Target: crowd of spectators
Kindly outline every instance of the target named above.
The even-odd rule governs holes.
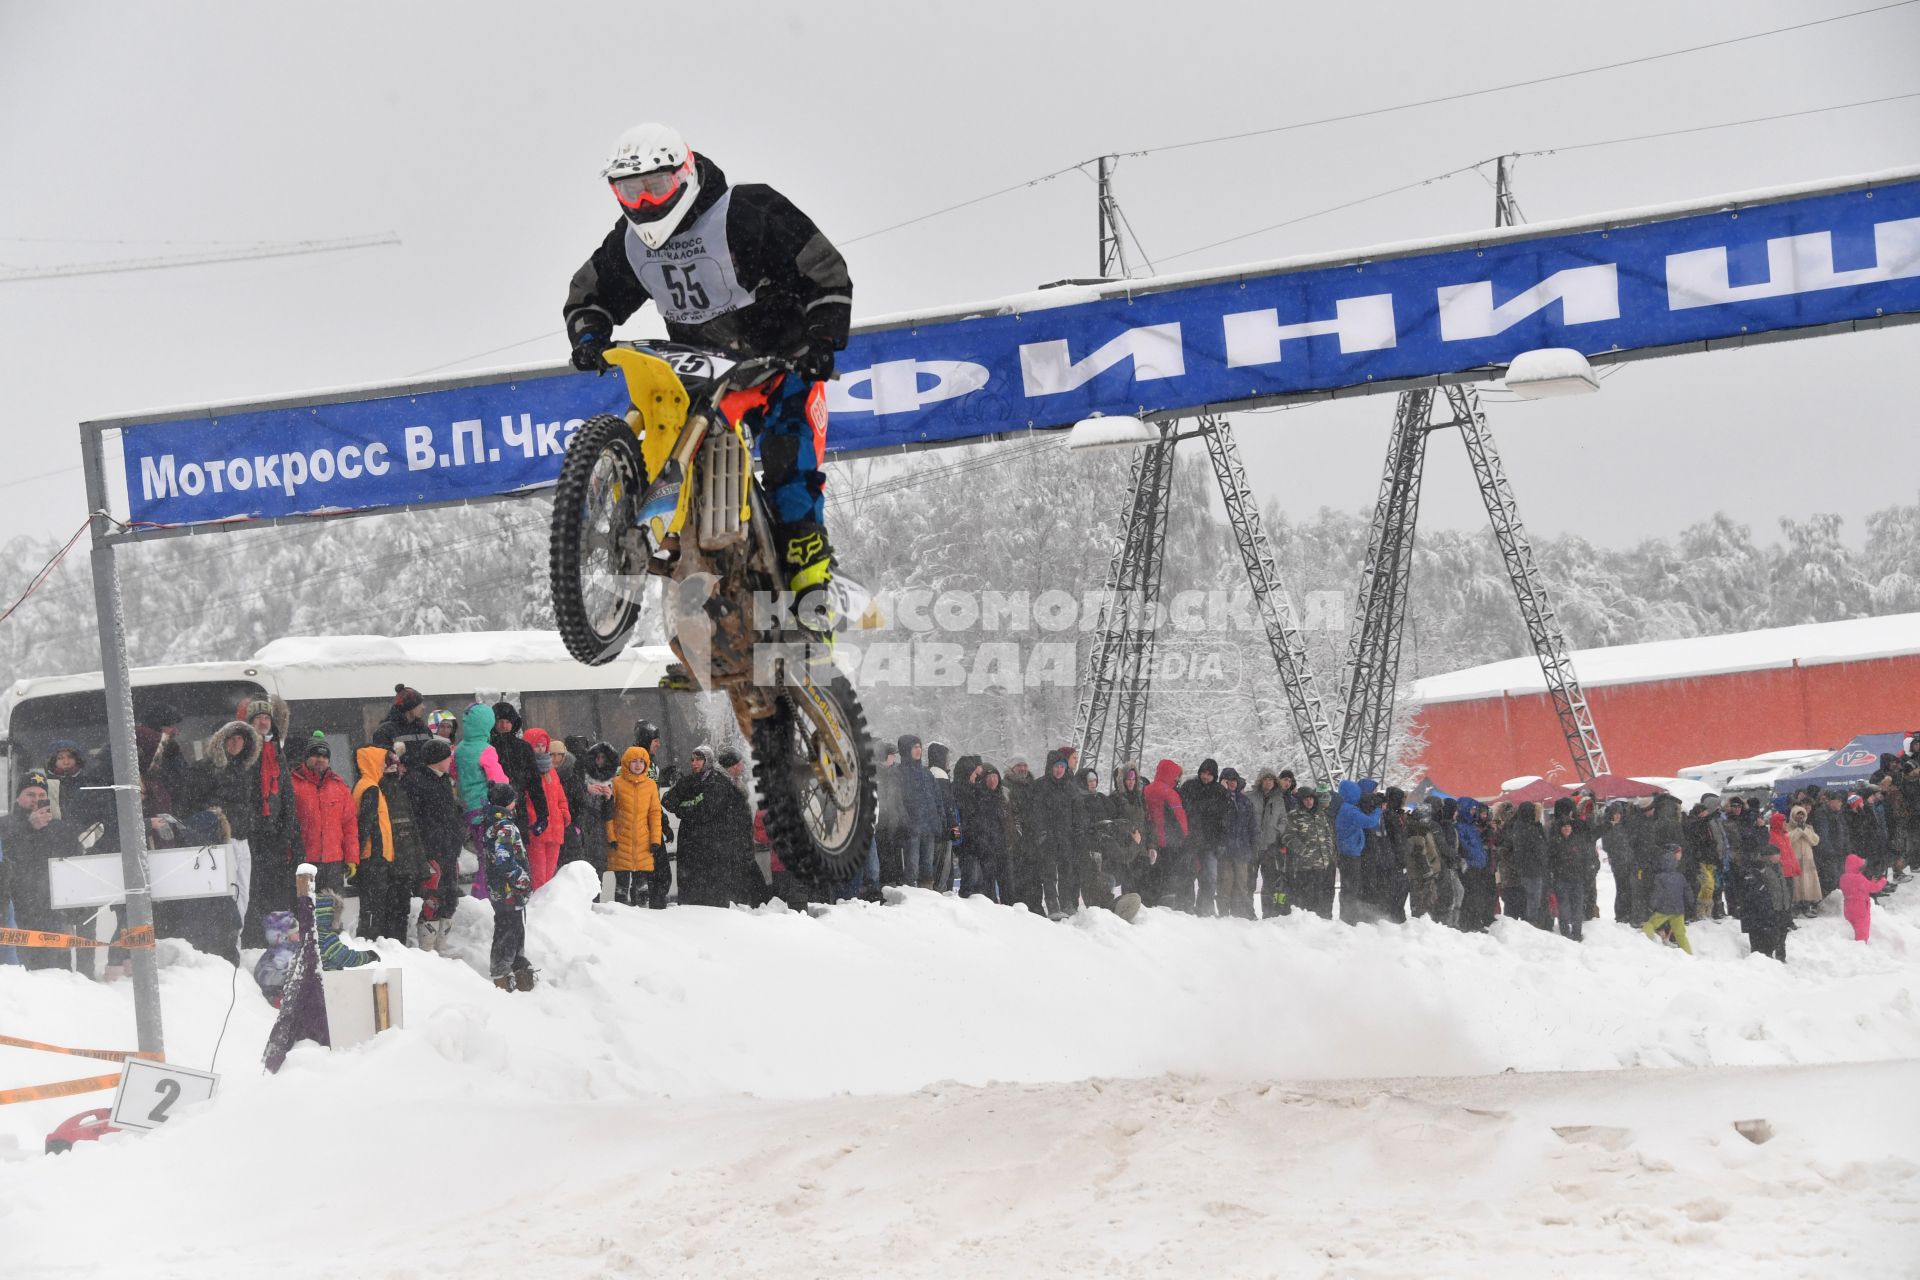
[[[294,733],[289,706],[277,699],[251,699],[209,736],[200,761],[189,760],[178,739],[179,715],[162,704],[143,711],[135,734],[150,849],[247,842],[238,895],[156,902],[156,932],[237,962],[243,949],[287,947],[291,940],[296,872],[311,866],[326,964],[332,969],[365,962],[371,953],[343,944],[334,925],[349,923],[361,939],[389,938],[444,951],[459,898],[468,893],[491,903],[496,918],[493,977],[505,987],[531,984],[531,968],[515,935],[524,899],[570,861],[588,862],[597,877],[611,873],[615,902],[660,909],[675,895],[686,906],[766,901],[775,887],[754,857],[757,826],[739,753],[695,747],[683,770],[662,759],[661,732],[644,720],[625,749],[526,725],[508,702],[431,712],[419,692],[403,685],[367,742],[354,750],[353,782],[337,768],[325,729]],[[0,924],[69,937],[87,923],[88,911],[53,907],[48,862],[85,853],[115,819],[111,778],[76,742],[58,741],[46,766],[15,775],[13,807],[0,822]],[[17,962],[36,968],[73,968],[71,948],[22,947]],[[126,957],[114,951],[106,973],[121,973]]]
[[[1756,951],[1785,961],[1787,934],[1837,892],[1859,938],[1868,938],[1871,897],[1891,891],[1920,850],[1920,737],[1849,790],[1809,789],[1780,804],[1710,796],[1688,808],[1670,794],[1610,803],[1575,788],[1545,804],[1484,802],[1348,779],[1325,791],[1287,770],[1158,761],[1150,777],[1130,762],[1103,779],[1067,746],[1048,751],[1038,772],[905,735],[883,748],[875,836],[864,864],[844,883],[822,887],[789,874],[772,851],[739,753],[696,746],[682,768],[664,759],[659,728],[642,720],[626,747],[526,725],[511,702],[430,711],[419,692],[402,685],[368,742],[354,750],[354,782],[339,773],[325,732],[294,735],[289,707],[275,699],[249,700],[208,738],[202,760],[189,761],[178,740],[179,717],[163,705],[142,713],[136,735],[150,848],[247,842],[240,895],[156,903],[156,930],[237,962],[242,948],[286,946],[297,870],[311,866],[328,968],[363,963],[370,953],[343,944],[333,926],[357,899],[357,935],[444,951],[460,896],[470,893],[494,908],[493,978],[507,989],[532,985],[520,916],[526,898],[570,862],[587,862],[616,907],[644,908],[879,896],[892,884],[978,896],[1058,919],[1088,906],[1131,917],[1144,905],[1253,920],[1305,912],[1350,923],[1424,917],[1463,931],[1483,931],[1501,914],[1577,940],[1598,916],[1601,860],[1611,869],[1613,918],[1686,949],[1688,921],[1734,915]],[[52,907],[47,861],[77,854],[112,821],[112,787],[76,742],[55,741],[45,767],[16,774],[12,809],[0,821],[0,917],[23,929],[70,934],[83,914]],[[22,948],[21,964],[70,968],[70,950]]]
[[[1867,901],[1908,877],[1908,861],[1920,852],[1920,734],[1905,755],[1884,755],[1870,777],[1846,790],[1807,788],[1777,810],[1758,798],[1708,796],[1687,809],[1669,793],[1607,803],[1576,787],[1546,803],[1490,803],[1348,779],[1325,792],[1286,769],[1260,768],[1247,775],[1206,757],[1190,775],[1178,761],[1161,759],[1148,780],[1138,764],[1121,765],[1104,781],[1067,746],[1048,751],[1038,774],[1021,758],[1006,767],[906,734],[884,749],[875,853],[851,890],[896,883],[980,895],[1059,918],[1087,905],[1132,915],[1143,902],[1207,916],[1269,918],[1304,911],[1349,922],[1426,917],[1460,930],[1481,931],[1503,914],[1581,941],[1585,924],[1601,915],[1599,876],[1603,859],[1613,875],[1612,917],[1685,948],[1687,921],[1733,915],[1756,951],[1785,960],[1787,932],[1837,892],[1859,938],[1868,937]]]

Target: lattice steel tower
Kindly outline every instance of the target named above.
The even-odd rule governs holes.
[[[1578,776],[1583,779],[1609,771],[1604,750],[1519,514],[1516,501],[1473,387],[1453,384],[1440,389],[1452,413],[1447,422],[1432,422],[1434,391],[1423,389],[1401,393],[1369,538],[1366,562],[1349,645],[1338,758],[1350,777],[1380,777],[1386,768],[1411,576],[1411,563],[1427,437],[1433,430],[1460,429],[1489,519]],[[1496,159],[1495,226],[1514,225],[1521,217],[1511,186],[1512,156]]]
[[[1176,443],[1183,439],[1203,439],[1296,729],[1306,751],[1306,767],[1318,781],[1331,782],[1337,775],[1336,743],[1306,649],[1264,532],[1230,425],[1223,418],[1201,414],[1192,430],[1182,433],[1174,421],[1158,423],[1159,439],[1143,448],[1133,467],[1130,498],[1109,564],[1105,594],[1076,721],[1075,739],[1084,765],[1140,759],[1152,689],[1153,659]],[[1112,157],[1101,157],[1097,170],[1101,270],[1104,277],[1116,269],[1129,272],[1121,234],[1123,217],[1111,192]]]

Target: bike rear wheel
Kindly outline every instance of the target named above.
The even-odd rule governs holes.
[[[775,713],[755,722],[752,744],[755,779],[766,814],[766,825],[773,847],[789,870],[826,888],[846,880],[864,861],[874,834],[877,776],[865,714],[849,680],[837,674],[818,688],[826,720],[851,769],[836,768],[815,725],[792,701],[805,692],[782,693]]]
[[[586,666],[611,662],[628,644],[640,615],[646,576],[644,542],[632,523],[647,486],[638,440],[623,417],[599,415],[582,424],[570,441],[556,488],[550,537],[550,588],[558,630],[570,655]]]

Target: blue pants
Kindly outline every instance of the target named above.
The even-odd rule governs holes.
[[[877,838],[870,840],[868,852],[861,865],[855,869],[851,876],[834,895],[835,902],[858,897],[871,885],[878,885],[881,881],[881,872]]]
[[[1559,930],[1562,935],[1576,941],[1583,941],[1582,930],[1588,907],[1586,882],[1583,876],[1556,878],[1554,888],[1558,906]]]
[[[773,509],[774,520],[783,526],[809,522],[824,525],[823,474],[820,468],[824,451],[826,414],[824,384],[810,383],[795,374],[785,374],[775,386],[764,410],[755,410],[747,416],[759,444],[763,470],[762,483]],[[818,427],[809,420],[809,402],[817,396]]]
[[[1553,927],[1553,918],[1548,906],[1546,880],[1544,876],[1515,876],[1510,885],[1519,889],[1524,899],[1524,919],[1538,928],[1551,931]]]
[[[923,884],[934,876],[936,859],[935,836],[931,834],[910,834],[904,838],[902,860],[904,877],[907,885],[916,886]]]

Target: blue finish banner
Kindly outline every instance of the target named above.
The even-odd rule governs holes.
[[[1910,173],[1553,226],[1527,227],[1303,264],[1076,288],[856,331],[829,392],[829,454],[958,442],[1011,431],[1064,426],[1094,413],[1158,415],[1340,392],[1499,368],[1525,350],[1560,346],[1611,359],[1920,314],[1920,173]],[[495,497],[553,483],[570,433],[588,416],[625,409],[619,379],[555,371],[121,423],[128,519],[171,526]]]

